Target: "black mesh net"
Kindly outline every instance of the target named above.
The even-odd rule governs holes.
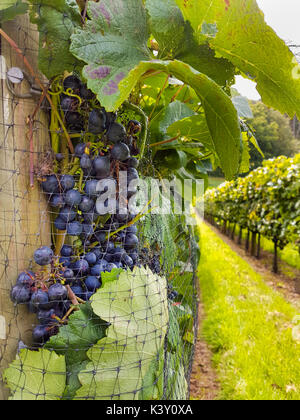
[[[146,146],[141,160],[142,138],[144,134],[143,116],[129,103],[122,105],[117,113],[107,113],[81,78],[76,62],[62,56],[66,71],[48,81],[42,74],[47,59],[50,71],[56,72],[57,49],[69,41],[68,32],[72,23],[69,15],[50,9],[57,19],[55,26],[42,28],[47,9],[32,5],[39,18],[39,32],[26,14],[3,23],[16,10],[23,12],[22,2],[17,1],[0,8],[1,27],[0,178],[0,239],[0,366],[1,372],[0,399],[31,400],[79,399],[174,400],[187,399],[189,394],[189,378],[197,329],[197,305],[196,276],[199,253],[195,228],[186,224],[185,216],[172,214],[154,214],[147,210],[151,203],[137,211],[129,207],[130,199],[140,191],[134,181],[125,198],[121,193],[122,174],[126,174],[128,182],[155,176],[151,150]],[[110,194],[99,203],[98,196],[107,193],[111,185],[115,190],[118,210],[125,207],[128,212],[101,211],[110,205]],[[56,25],[63,25],[64,31],[55,32]],[[160,199],[165,200],[163,184]]]

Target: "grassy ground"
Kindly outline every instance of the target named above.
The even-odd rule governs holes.
[[[218,399],[235,400],[300,400],[300,371],[299,367],[300,353],[300,343],[293,340],[292,332],[295,326],[292,321],[297,314],[296,309],[285,301],[283,297],[265,284],[260,276],[241,258],[235,253],[206,225],[202,223],[201,227],[202,233],[201,247],[202,257],[199,271],[200,285],[206,318],[203,324],[202,334],[211,347],[214,353],[213,360],[216,365],[218,374],[221,384],[221,393]]]

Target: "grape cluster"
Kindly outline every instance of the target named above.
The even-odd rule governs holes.
[[[70,309],[75,305],[87,301],[102,285],[101,278],[102,274],[116,269],[133,270],[134,266],[140,265],[138,231],[135,222],[136,212],[130,208],[129,201],[138,191],[137,183],[139,176],[137,169],[139,163],[138,159],[137,136],[141,129],[141,124],[133,119],[126,127],[117,122],[117,114],[106,112],[97,102],[92,92],[75,76],[69,76],[64,81],[64,90],[68,94],[62,94],[60,104],[69,133],[81,133],[83,138],[86,131],[92,136],[93,141],[79,141],[74,146],[75,154],[72,158],[73,165],[78,167],[70,173],[64,173],[59,169],[52,173],[44,176],[40,180],[42,190],[47,197],[54,216],[53,224],[59,237],[66,233],[65,242],[57,250],[57,244],[52,245],[56,252],[45,246],[35,251],[34,256],[35,263],[42,267],[36,272],[28,271],[20,274],[11,292],[11,299],[16,304],[27,304],[30,310],[36,313],[39,323],[33,332],[34,345],[42,345],[53,335],[57,334],[59,326],[67,322]],[[116,185],[115,212],[111,212],[107,207],[107,200],[99,203],[99,198],[107,192],[107,187],[101,187],[101,180],[108,180]],[[125,197],[120,198],[119,175],[121,171],[126,173],[128,186],[132,185],[132,180],[137,182],[127,190]],[[63,162],[65,156],[59,152],[55,157],[58,163]]]

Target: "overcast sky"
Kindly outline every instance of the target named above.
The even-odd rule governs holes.
[[[279,37],[286,41],[300,45],[300,0],[257,0],[258,5],[264,13],[266,22],[275,30]],[[246,96],[250,99],[258,100],[260,97],[255,88],[255,83],[238,76],[236,81],[237,81],[236,87],[242,95]]]

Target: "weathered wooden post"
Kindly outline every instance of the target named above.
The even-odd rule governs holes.
[[[19,341],[30,343],[32,325],[35,321],[35,316],[30,316],[27,307],[15,307],[10,299],[10,290],[16,281],[18,273],[30,269],[34,250],[41,245],[47,245],[51,243],[50,227],[46,201],[39,189],[35,180],[34,188],[30,188],[30,159],[28,133],[26,118],[32,114],[37,104],[37,98],[27,99],[21,99],[15,96],[8,90],[4,76],[6,68],[16,67],[25,70],[22,60],[6,41],[2,37],[1,44],[2,81],[0,80],[1,91],[0,110],[0,258],[0,374],[15,357]],[[35,70],[37,69],[38,33],[34,26],[30,24],[27,16],[23,16],[3,25],[2,28],[18,45]],[[36,163],[40,157],[49,147],[48,117],[40,110],[35,118],[34,143],[33,155]],[[25,81],[13,87],[20,93],[28,92],[29,87]],[[8,394],[0,375],[0,400],[6,399]]]

